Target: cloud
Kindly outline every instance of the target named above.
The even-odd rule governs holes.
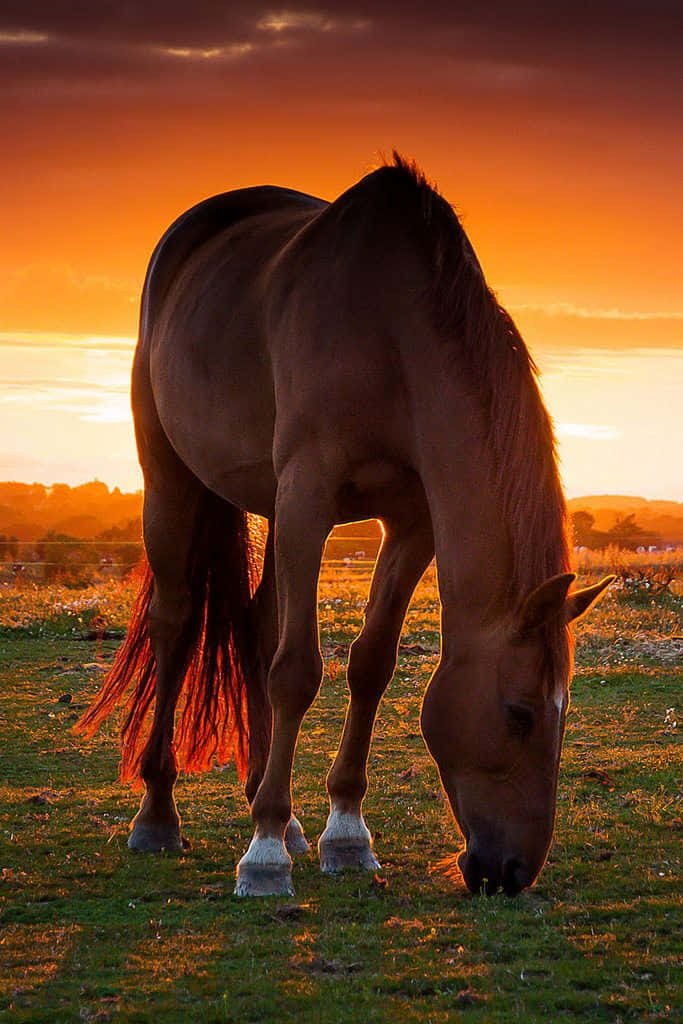
[[[318,58],[323,39],[356,61],[359,34],[375,38],[374,58],[390,53],[395,63],[405,59],[415,74],[415,61],[423,57],[431,66],[471,64],[474,87],[503,89],[533,80],[539,68],[552,67],[560,72],[556,83],[564,96],[580,78],[599,79],[606,90],[612,87],[613,69],[620,66],[619,84],[647,82],[649,93],[664,76],[671,86],[678,72],[683,28],[683,7],[668,0],[652,0],[646,5],[624,4],[622,0],[597,0],[578,12],[572,5],[540,5],[532,0],[495,0],[487,4],[456,4],[443,0],[417,5],[409,0],[330,0],[321,4],[293,2],[282,9],[256,0],[230,0],[229,4],[212,0],[148,0],[143,4],[75,4],[69,0],[4,0],[0,19],[5,81],[12,86],[17,78],[54,79],[58,70],[67,79],[96,78],[106,73],[109,64],[126,66],[128,75],[145,74],[159,57],[180,59],[199,66],[242,57],[256,49],[275,54],[296,39]],[[32,60],[26,61],[27,46]]]
[[[17,46],[28,46],[45,43],[50,39],[49,35],[45,33],[30,31],[0,31],[0,46],[16,45]]]
[[[195,47],[152,47],[153,51],[163,56],[193,61],[218,60],[234,60],[248,55],[254,51],[255,45],[249,41],[240,43],[233,43],[226,46],[220,46],[207,48]]]
[[[121,352],[130,353],[134,349],[136,341],[133,337],[94,335],[82,335],[71,333],[45,332],[0,332],[0,346],[5,347],[25,349],[39,349],[54,350],[75,349],[96,352]]]
[[[566,302],[530,303],[503,302],[513,315],[526,341],[535,355],[554,350],[567,352],[590,349],[623,350],[680,350],[683,346],[683,314],[678,310],[626,310],[615,307],[590,307]]]
[[[592,309],[564,302],[542,304],[526,303],[508,304],[510,312],[529,312],[545,314],[549,316],[566,316],[580,319],[618,321],[683,321],[683,311],[648,311],[638,312],[621,310],[617,308],[601,309]]]
[[[277,34],[300,30],[319,32],[350,31],[363,31],[369,28],[371,23],[369,19],[339,16],[332,16],[324,12],[284,10],[283,11],[267,13],[256,22],[256,29]]]
[[[288,65],[299,75],[303,51],[311,61],[311,74],[315,74],[314,65],[342,57],[358,59],[358,37],[372,26],[367,17],[341,10],[282,9],[244,2],[216,3],[199,15],[205,5],[199,0],[191,5],[153,0],[143,5],[84,6],[74,18],[73,5],[58,2],[31,4],[28,14],[11,1],[0,13],[0,91],[15,102],[53,106],[82,100],[83,90],[87,88],[89,101],[163,97],[166,103],[177,96],[207,98],[207,90],[219,97],[246,85],[230,78],[230,69],[241,76],[246,66],[251,66],[257,90],[262,83],[267,61],[281,69]],[[260,56],[258,67],[252,57]],[[182,64],[183,76],[176,74]]]
[[[556,433],[561,437],[571,437],[597,441],[611,441],[621,437],[621,431],[614,426],[610,425],[569,422],[560,422],[555,425]]]

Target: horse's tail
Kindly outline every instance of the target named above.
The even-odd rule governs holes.
[[[267,728],[249,737],[247,706],[247,687],[260,690],[248,696],[262,707],[265,699],[263,673],[256,670],[256,639],[251,602],[257,577],[256,560],[247,514],[207,491],[204,506],[198,515],[189,576],[192,615],[187,630],[187,661],[178,704],[174,748],[178,769],[187,772],[199,772],[234,758],[240,778],[245,776],[249,750],[265,759],[269,737]],[[74,728],[89,737],[119,703],[125,702],[123,723],[121,729],[121,779],[140,786],[141,761],[150,730],[155,693],[156,671],[149,630],[149,613],[154,591],[154,576],[146,561],[141,568],[141,584],[131,615],[127,635],[95,700]]]

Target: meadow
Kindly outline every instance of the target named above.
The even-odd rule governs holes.
[[[439,655],[438,604],[434,570],[428,571],[412,603],[403,634],[399,665],[381,710],[373,748],[365,813],[382,867],[376,875],[320,876],[314,854],[295,863],[296,897],[238,901],[232,894],[235,865],[252,835],[247,807],[232,766],[179,780],[177,798],[191,847],[181,855],[135,856],[126,849],[127,828],[139,797],[118,783],[116,723],[85,742],[70,729],[96,689],[124,629],[134,584],[114,580],[85,587],[9,585],[0,588],[0,1021],[400,1022],[673,1021],[681,1007],[679,862],[681,821],[678,722],[683,642],[683,596],[677,583],[657,584],[662,566],[626,555],[618,583],[577,630],[576,668],[563,757],[555,838],[547,865],[535,887],[517,898],[472,896],[440,863],[458,849],[460,840],[419,732],[420,699]],[[319,697],[305,720],[294,777],[294,804],[313,845],[324,826],[327,812],[324,782],[340,733],[346,701],[345,665],[349,643],[359,630],[371,571],[365,563],[322,568],[319,617],[327,671]],[[592,554],[580,560],[583,582],[613,567]]]

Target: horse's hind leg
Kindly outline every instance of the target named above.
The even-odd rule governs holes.
[[[351,696],[340,747],[327,779],[331,810],[326,827],[319,840],[321,871],[333,873],[350,866],[374,871],[379,865],[372,849],[372,838],[363,818],[361,808],[367,788],[367,763],[374,723],[380,700],[394,672],[399,638],[406,611],[414,589],[433,555],[433,539],[430,521],[426,518],[409,528],[388,527],[376,565],[363,629],[351,648],[347,674]]]
[[[192,596],[190,588],[190,567],[193,540],[202,491],[201,486],[191,478],[162,491],[146,487],[143,514],[145,546],[154,578],[153,594],[149,611],[149,632],[156,665],[156,696],[153,723],[141,760],[141,773],[146,789],[139,811],[132,823],[128,846],[137,851],[179,850],[183,848],[179,818],[173,794],[173,788],[178,774],[173,745],[174,715],[188,662],[194,631]]]
[[[262,577],[251,603],[250,614],[257,646],[257,662],[254,666],[252,684],[247,689],[249,734],[250,738],[248,772],[245,788],[247,800],[252,803],[265,772],[267,753],[270,747],[272,726],[272,711],[267,692],[267,678],[278,644],[278,620],[274,557],[274,523],[271,519],[264,557]],[[301,855],[309,852],[310,848],[298,819],[292,814],[285,833],[285,841],[289,855]]]

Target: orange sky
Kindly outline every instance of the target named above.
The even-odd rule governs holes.
[[[490,283],[511,309],[535,354],[601,349],[612,354],[683,348],[683,203],[683,134],[680,130],[682,12],[680,6],[663,0],[648,4],[596,2],[581,14],[574,5],[427,3],[291,3],[283,9],[257,3],[125,3],[77,9],[66,0],[7,2],[0,13],[0,134],[4,140],[0,210],[0,331],[4,337],[134,336],[144,266],[158,237],[179,211],[214,192],[259,183],[282,184],[334,198],[394,147],[415,158],[460,212]],[[5,361],[10,383],[22,371],[22,349],[14,346]],[[551,406],[581,392],[569,373],[566,394],[553,383]],[[681,424],[673,404],[661,427],[670,441]],[[673,473],[659,487],[674,496],[683,490]],[[590,382],[599,400],[599,374]]]

